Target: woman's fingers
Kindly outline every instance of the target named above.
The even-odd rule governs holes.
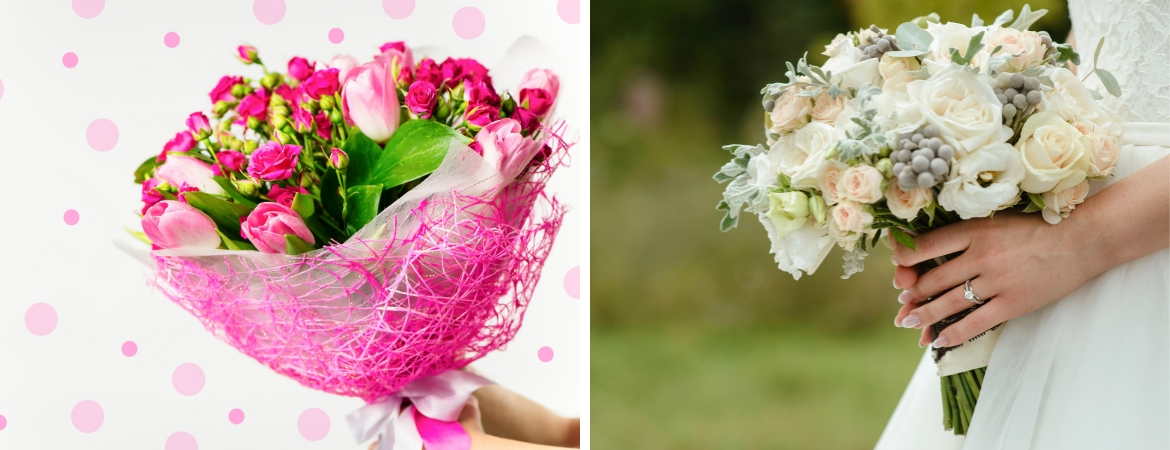
[[[943,330],[933,343],[934,347],[951,347],[965,342],[1014,316],[1011,310],[1011,300],[996,299]]]
[[[970,229],[965,220],[922,234],[912,239],[916,249],[912,250],[894,241],[892,245],[900,265],[910,267],[924,261],[964,250],[968,247],[971,241],[970,236]]]
[[[900,289],[907,289],[910,287],[915,285],[919,276],[917,269],[911,267],[899,266],[896,269],[894,280],[894,287]],[[904,301],[900,301],[901,303],[905,303]]]
[[[962,286],[952,289],[935,300],[909,312],[900,324],[905,328],[923,328],[961,311],[971,307],[972,303],[964,297],[964,291]]]
[[[916,277],[915,283],[904,288],[910,293],[911,301],[920,301],[939,294],[956,286],[962,285],[968,280],[972,279],[979,275],[979,270],[975,264],[975,257],[964,254]]]

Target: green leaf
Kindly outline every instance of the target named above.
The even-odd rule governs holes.
[[[927,52],[934,38],[921,27],[915,23],[907,22],[902,24],[897,28],[895,37],[898,45],[902,52],[911,51],[919,51],[921,55]],[[919,56],[917,55],[904,55],[907,56]],[[892,54],[901,52],[889,52]],[[904,56],[900,54],[894,56]]]
[[[1076,52],[1070,44],[1064,43],[1066,44],[1056,44],[1055,47],[1059,53],[1057,61],[1063,63],[1070,62],[1075,65],[1080,65],[1080,58],[1079,53]]]
[[[134,171],[135,181],[136,184],[142,184],[147,179],[147,175],[153,173],[158,164],[157,161],[157,156],[152,156],[145,161]]]
[[[347,139],[341,149],[346,153],[350,161],[345,171],[348,183],[354,185],[368,184],[369,177],[381,157],[383,150],[377,143],[355,129],[355,133]]]
[[[343,218],[343,198],[340,189],[340,185],[337,172],[332,169],[326,169],[322,177],[322,182],[320,190],[321,201],[324,211],[332,217],[339,218]]]
[[[1035,212],[1040,211],[1044,208],[1040,206],[1033,202],[1029,202],[1028,206],[1022,211],[1025,213],[1031,213]]]
[[[1000,15],[994,20],[993,25],[1003,25],[1013,20],[1014,14],[1013,10],[1009,9]]]
[[[286,243],[286,254],[293,255],[299,255],[314,250],[314,246],[295,235],[285,235]]]
[[[973,28],[983,26],[984,22],[982,18],[976,13],[974,13],[972,19],[972,23],[971,27]]]
[[[1041,9],[1034,12],[1030,10],[1030,5],[1025,4],[1016,20],[1009,27],[1022,31],[1027,31],[1029,27],[1041,18],[1047,13],[1047,9]]]
[[[383,189],[381,185],[362,185],[349,187],[347,194],[346,233],[349,235],[353,235],[376,216],[379,211],[379,201]]]
[[[1093,62],[1093,66],[1097,68],[1097,62],[1104,43],[1104,37],[1102,37],[1099,41],[1099,42],[1094,53]]]
[[[255,201],[242,194],[227,178],[219,176],[213,176],[212,179],[234,200],[239,203],[249,206],[254,207],[259,204]]]
[[[912,237],[901,230],[896,228],[889,228],[890,233],[895,239],[899,243],[913,251],[915,248],[914,243]]]
[[[874,235],[874,236],[871,243],[870,243],[869,247],[873,248],[877,245],[880,239],[881,235],[881,229],[878,229]]]
[[[1094,71],[1097,75],[1108,92],[1115,97],[1120,97],[1121,91],[1119,84],[1115,77],[1109,72],[1103,69],[1098,68],[1094,68]]]
[[[307,218],[313,216],[315,212],[314,201],[310,195],[299,193],[295,193],[291,208],[302,218]]]
[[[240,235],[240,218],[248,215],[255,208],[242,204],[229,202],[213,195],[201,192],[188,192],[183,195],[189,205],[207,214],[216,224],[218,229]]]
[[[144,232],[140,231],[133,230],[129,228],[124,228],[129,234],[148,245],[153,245],[153,243],[150,239]]]
[[[375,168],[369,176],[366,184],[373,185],[379,184],[388,189],[430,174],[440,166],[454,138],[464,144],[471,143],[469,139],[448,126],[429,120],[412,120],[404,124],[397,129],[382,153]]]
[[[738,220],[738,216],[733,217],[729,214],[725,214],[724,218],[721,221],[720,225],[720,229],[722,232],[726,232],[737,226]]]
[[[253,251],[257,250],[255,246],[249,242],[243,241],[234,240],[229,238],[217,229],[217,234],[221,237],[222,241],[226,247],[230,250],[251,250]]]
[[[1041,195],[1033,193],[1027,193],[1027,194],[1031,201],[1035,204],[1041,209],[1046,208],[1046,205]]]
[[[1089,90],[1090,94],[1092,95],[1095,100],[1101,100],[1104,98],[1103,97],[1100,93],[1095,90]]]
[[[306,225],[309,229],[320,242],[325,243],[332,241],[342,242],[347,237],[343,231],[330,224],[329,222],[322,220],[321,215],[315,215],[303,219]]]

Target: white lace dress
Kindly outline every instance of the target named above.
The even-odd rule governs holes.
[[[939,381],[929,354],[925,355],[878,443],[878,450],[1170,449],[1170,250],[1164,250],[1116,267],[1091,280],[1059,301],[1007,323],[994,348],[981,394],[967,438],[943,430]],[[1118,98],[1106,95],[1104,102],[1126,121],[1123,146],[1113,179],[1091,183],[1092,194],[1170,153],[1170,0],[1070,0],[1069,7],[1083,64],[1077,71],[1083,74],[1092,69],[1092,51],[1102,36],[1106,38],[1098,65],[1116,75],[1124,94]],[[1085,83],[1103,92],[1095,75]]]

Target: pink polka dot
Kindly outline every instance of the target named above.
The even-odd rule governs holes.
[[[70,209],[63,214],[63,219],[66,224],[71,226],[76,225],[79,221],[79,214],[76,210]]]
[[[71,68],[75,67],[78,63],[78,57],[74,52],[68,52],[63,55],[62,60],[63,65],[67,68]]]
[[[205,376],[203,370],[197,365],[193,363],[184,363],[177,367],[173,373],[172,380],[173,385],[176,391],[185,396],[192,396],[198,393],[203,389],[205,381]]]
[[[564,278],[564,287],[567,294],[574,299],[580,299],[580,267],[577,266],[570,269],[566,274]]]
[[[91,433],[99,429],[103,423],[104,419],[104,412],[101,406],[93,400],[83,400],[74,406],[71,413],[71,420],[75,428],[84,433]]]
[[[538,357],[540,361],[544,362],[548,362],[553,359],[554,353],[552,349],[547,346],[542,346],[538,351]]]
[[[122,354],[127,357],[131,357],[136,355],[138,349],[136,343],[132,341],[127,341],[123,343],[121,348]]]
[[[108,119],[101,118],[95,120],[88,125],[86,132],[86,139],[90,147],[96,151],[103,152],[110,150],[117,144],[119,137],[119,132],[117,127],[113,122]]]
[[[76,14],[81,17],[87,19],[91,19],[98,16],[104,9],[105,0],[72,0],[72,7]]]
[[[166,440],[164,448],[166,450],[197,450],[198,446],[197,442],[191,434],[180,431],[172,434]]]
[[[2,80],[0,80],[0,98],[2,98],[4,93],[4,86]]]
[[[2,415],[0,415],[0,430],[2,430],[6,427],[7,423],[7,419]]]
[[[330,421],[329,417],[323,410],[316,408],[308,408],[299,417],[297,425],[299,433],[307,440],[312,441],[317,441],[323,439],[328,435],[330,428]]]
[[[245,416],[243,411],[239,408],[235,408],[230,411],[228,416],[229,420],[232,424],[239,424],[243,422]]]
[[[329,31],[328,36],[331,43],[337,44],[342,42],[344,38],[344,31],[339,28],[334,28]]]
[[[178,34],[174,32],[168,32],[164,37],[164,44],[169,48],[174,48],[180,44],[180,38]]]
[[[37,303],[32,305],[26,310],[25,319],[25,323],[28,330],[35,335],[40,336],[44,336],[49,334],[54,331],[58,321],[58,317],[56,311],[51,305],[44,303]]]
[[[459,9],[455,14],[453,20],[453,27],[457,35],[466,40],[474,39],[480,36],[484,30],[485,26],[485,19],[483,14],[479,9],[469,6]]]
[[[400,20],[404,19],[412,14],[415,6],[415,0],[382,0],[382,5],[385,13],[392,18]]]
[[[580,21],[580,0],[558,0],[557,5],[558,16],[565,22],[571,24],[578,24]]]
[[[286,11],[286,5],[284,0],[254,0],[253,7],[253,12],[256,18],[262,23],[268,25],[276,24],[282,20]]]

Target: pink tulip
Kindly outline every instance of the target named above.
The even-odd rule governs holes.
[[[314,238],[301,217],[289,207],[274,202],[265,202],[256,207],[241,224],[242,234],[260,251],[266,253],[286,253],[286,235],[293,235],[311,244],[315,243]]]
[[[206,139],[212,132],[208,118],[201,112],[198,111],[191,114],[186,121],[186,125],[193,137],[199,140]]]
[[[250,176],[265,181],[278,181],[291,178],[303,147],[295,145],[285,145],[274,141],[270,141],[257,148],[250,156],[247,171]]]
[[[520,90],[519,97],[521,106],[527,103],[529,109],[538,116],[544,116],[552,107],[559,93],[559,78],[549,69],[534,69],[526,73],[519,86]]]
[[[383,65],[388,72],[391,73],[396,81],[404,84],[413,81],[413,72],[414,64],[412,50],[402,42],[389,42],[384,44],[380,48],[381,54],[375,56],[375,61]]]
[[[342,96],[345,115],[368,137],[377,142],[382,143],[388,141],[399,125],[400,115],[400,106],[394,80],[381,64],[373,62],[355,68],[349,75],[342,92]]]
[[[347,55],[337,55],[329,62],[329,67],[338,69],[338,77],[340,82],[344,83],[348,74],[356,67],[359,65],[358,61],[354,57]]]
[[[415,81],[410,86],[406,97],[405,102],[409,110],[420,118],[425,119],[430,118],[433,109],[436,103],[436,90],[434,85],[427,81]]]
[[[195,208],[182,202],[169,200],[162,200],[147,209],[141,220],[143,231],[157,248],[165,249],[193,247],[198,248],[219,248],[221,241],[214,223],[207,215]]]
[[[522,136],[520,123],[513,119],[506,118],[491,123],[483,127],[476,136],[475,141],[479,146],[483,158],[499,170],[506,180],[514,180],[524,169],[536,153],[542,146],[534,140]]]
[[[260,62],[256,48],[249,45],[241,45],[237,47],[238,59],[245,64],[252,64]]]
[[[207,193],[218,194],[224,193],[221,187],[213,180],[214,170],[211,165],[191,156],[180,154],[171,154],[166,163],[156,169],[155,176],[176,187],[180,187],[186,184]]]
[[[227,76],[225,75],[219,80],[217,84],[209,94],[210,99],[213,104],[219,101],[235,102],[236,98],[231,94],[232,89],[235,85],[244,82],[241,76]]]
[[[288,63],[288,75],[293,78],[299,81],[303,81],[309,77],[313,72],[313,65],[304,58],[302,57],[293,57]]]

